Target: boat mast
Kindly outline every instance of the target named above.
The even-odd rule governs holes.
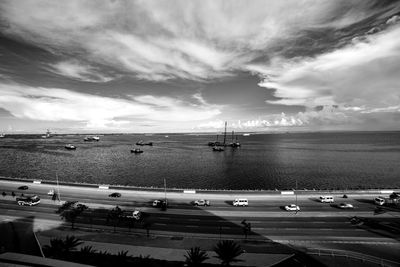
[[[227,123],[225,120],[225,125],[224,136],[224,140],[223,144],[225,147],[226,141],[226,133]]]

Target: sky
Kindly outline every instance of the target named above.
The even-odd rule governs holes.
[[[361,131],[400,130],[400,1],[378,0],[307,0],[261,1],[185,0],[103,1],[1,0],[0,5],[0,133],[43,133],[47,130],[58,133],[136,133],[213,132],[222,131],[224,122],[228,121],[228,129],[240,132],[319,131]]]

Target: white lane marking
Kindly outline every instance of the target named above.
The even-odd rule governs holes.
[[[190,221],[200,221],[200,219],[187,219]]]
[[[170,218],[162,217],[157,218],[159,219],[166,220],[170,220]]]
[[[156,225],[160,225],[165,226],[167,224],[159,223],[153,223]]]
[[[185,227],[194,228],[198,228],[200,226],[192,225],[188,225]]]

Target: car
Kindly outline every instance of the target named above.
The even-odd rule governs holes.
[[[139,210],[135,210],[132,214],[132,218],[134,218],[136,220],[140,220],[142,216],[142,214]]]
[[[20,190],[27,190],[28,188],[28,186],[24,185],[17,188]]]
[[[166,200],[162,200],[156,199],[158,200],[154,200],[152,204],[153,207],[162,207],[167,205],[167,201]]]
[[[209,200],[201,199],[199,200],[194,201],[194,205],[197,206],[210,206],[210,202]]]
[[[383,206],[385,203],[385,199],[381,197],[378,197],[374,199],[375,204],[381,206]]]
[[[352,204],[346,203],[340,203],[338,206],[339,208],[344,209],[352,209],[354,208]]]
[[[300,211],[300,207],[299,206],[294,204],[289,204],[291,205],[288,205],[284,207],[286,211]]]
[[[121,194],[117,192],[116,192],[109,194],[109,197],[118,198],[116,197],[121,197]]]

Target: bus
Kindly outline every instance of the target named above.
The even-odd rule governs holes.
[[[31,206],[38,205],[40,202],[40,198],[36,195],[32,195],[34,196],[25,196],[16,198],[17,204],[20,205],[26,205]]]

